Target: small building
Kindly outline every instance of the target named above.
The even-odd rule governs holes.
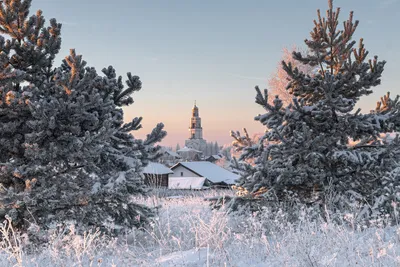
[[[223,158],[219,155],[212,155],[206,158],[205,159],[205,160],[213,163]]]
[[[158,160],[158,162],[162,163],[168,166],[169,167],[173,166],[173,165],[182,160],[182,157],[177,153],[167,149],[165,149],[161,152],[161,156]]]
[[[191,178],[196,178],[201,177],[205,178],[203,186],[220,187],[226,187],[235,184],[237,179],[239,179],[240,176],[220,167],[213,163],[206,161],[198,161],[194,162],[180,162],[170,168],[174,172],[170,176],[170,180],[179,177],[190,179]]]
[[[153,187],[168,187],[169,175],[174,173],[173,172],[173,171],[164,165],[159,163],[150,162],[145,168],[144,167],[143,173],[145,177],[144,181],[146,185]]]
[[[185,146],[181,149],[176,152],[182,157],[182,159],[186,160],[195,161],[200,160],[202,155],[202,151],[201,151],[191,148]]]
[[[170,159],[181,159],[181,156],[175,152],[167,149],[165,150],[164,151],[163,156],[168,157]]]

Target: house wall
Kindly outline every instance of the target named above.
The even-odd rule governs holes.
[[[168,187],[168,179],[169,175],[167,174],[160,175],[152,174],[144,174],[145,178],[144,181],[146,185],[153,187]]]
[[[178,167],[172,170],[175,173],[168,175],[171,177],[202,177],[198,175],[187,169],[182,166],[178,166]],[[183,173],[183,175],[180,174]]]

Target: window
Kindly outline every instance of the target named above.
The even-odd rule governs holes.
[[[196,128],[195,125],[195,123],[192,123],[192,128]]]
[[[195,138],[195,134],[193,132],[192,137],[193,140]]]
[[[181,177],[183,177],[183,172],[181,172]]]

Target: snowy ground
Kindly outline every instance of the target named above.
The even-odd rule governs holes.
[[[0,255],[0,266],[172,266],[377,266],[400,266],[400,227],[380,228],[368,228],[358,227],[351,224],[351,215],[347,215],[345,219],[348,223],[341,226],[327,222],[310,222],[305,212],[300,224],[287,223],[285,214],[265,215],[257,216],[253,214],[249,216],[239,215],[232,216],[220,211],[212,211],[204,198],[222,194],[233,194],[227,191],[205,191],[193,193],[169,192],[159,192],[148,198],[137,199],[146,205],[161,206],[159,217],[150,230],[137,230],[117,240],[102,235],[96,232],[80,236],[72,233],[65,235],[62,228],[52,234],[52,240],[40,253],[30,254],[25,251],[24,239],[13,236],[8,228],[10,239],[3,240]]]

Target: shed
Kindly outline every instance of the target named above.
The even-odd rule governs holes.
[[[210,156],[205,159],[205,160],[213,163],[221,159],[222,157],[219,155],[210,155]]]
[[[169,168],[162,164],[158,163],[151,162],[144,168],[143,173],[145,177],[145,184],[154,187],[168,187],[168,185],[169,175],[174,173]]]

